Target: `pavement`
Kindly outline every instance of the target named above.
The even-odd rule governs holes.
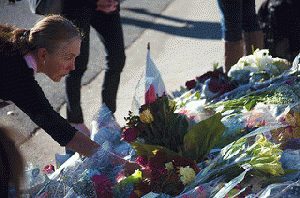
[[[216,0],[174,0],[168,6],[157,18],[151,28],[146,29],[140,37],[126,49],[127,60],[121,78],[117,101],[117,109],[115,116],[118,123],[122,126],[125,124],[124,117],[128,115],[131,105],[137,83],[145,69],[147,50],[147,43],[150,42],[151,57],[160,72],[166,87],[168,93],[179,90],[180,86],[184,86],[185,82],[203,74],[208,71],[213,69],[213,65],[217,63],[221,66],[224,65],[224,51],[223,42],[221,38],[221,30],[220,17],[217,2]],[[41,129],[31,139],[20,147],[27,161],[39,167],[49,164],[55,165],[55,153],[64,154],[64,148],[59,146],[54,140]],[[102,72],[89,83],[82,87],[82,105],[85,122],[87,126],[91,129],[91,123],[101,106],[101,88],[103,80],[104,72]],[[66,107],[64,104],[60,110],[61,115],[65,118]],[[264,0],[256,0],[258,7]]]

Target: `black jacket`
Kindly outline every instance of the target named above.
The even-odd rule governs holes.
[[[46,98],[44,93],[42,89],[37,82],[34,77],[34,71],[30,68],[28,66],[25,60],[22,56],[15,56],[11,57],[0,57],[0,99],[4,100],[11,101],[19,108],[30,117],[33,122],[43,129],[56,141],[62,146],[67,145],[72,139],[77,131],[74,127],[73,127],[62,117],[55,111]]]

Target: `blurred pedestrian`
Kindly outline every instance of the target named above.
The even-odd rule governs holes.
[[[1,180],[0,193],[1,197],[21,197],[20,192],[20,188],[22,180],[24,177],[24,167],[25,163],[23,158],[19,150],[15,144],[15,142],[11,139],[9,134],[12,133],[11,129],[0,125],[0,176]]]
[[[64,3],[62,14],[80,28],[84,35],[81,47],[81,53],[76,59],[75,66],[75,70],[70,72],[66,78],[67,113],[67,120],[74,126],[82,130],[89,131],[84,123],[82,110],[80,101],[81,97],[80,93],[82,76],[87,69],[88,59],[89,61],[90,33],[90,28],[93,27],[98,34],[100,39],[103,43],[107,54],[106,58],[107,62],[107,66],[105,70],[105,75],[102,87],[102,102],[109,108],[112,113],[115,113],[116,109],[116,102],[121,73],[125,64],[125,51],[123,35],[120,17],[120,4],[118,0],[112,0],[84,1],[65,0]]]
[[[223,38],[225,41],[225,71],[227,74],[232,65],[236,64],[242,56],[252,54],[252,45],[255,50],[256,48],[263,49],[263,34],[261,30],[259,25],[255,8],[255,0],[218,0],[218,3],[221,16],[222,30]]]
[[[300,11],[298,7],[298,0],[265,0],[261,5],[258,11],[258,18],[260,26],[265,35],[264,40],[264,48],[269,49],[270,54],[275,57],[283,58],[293,62],[294,58],[299,54],[300,50],[300,41],[299,37],[300,33],[300,25],[299,27],[300,19]]]

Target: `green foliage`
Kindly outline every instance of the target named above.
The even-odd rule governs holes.
[[[220,138],[225,130],[225,126],[224,125],[221,121],[222,117],[221,113],[218,113],[207,119],[202,121],[189,130],[189,131],[184,137],[184,150],[182,154],[183,156],[192,160],[196,160],[197,163],[202,162],[216,143]]]

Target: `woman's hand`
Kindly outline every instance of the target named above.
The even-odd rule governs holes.
[[[89,157],[94,154],[96,150],[100,148],[100,145],[96,142],[92,140],[86,135],[79,131],[78,131],[73,138],[66,146],[68,148],[77,152],[81,155],[88,157]]]
[[[74,127],[81,132],[89,137],[91,136],[91,135],[90,131],[84,123],[70,123],[72,127],[73,126]]]
[[[117,0],[98,0],[96,4],[97,6],[96,10],[102,11],[103,12],[108,13],[112,12],[116,10],[119,3],[119,1]]]

